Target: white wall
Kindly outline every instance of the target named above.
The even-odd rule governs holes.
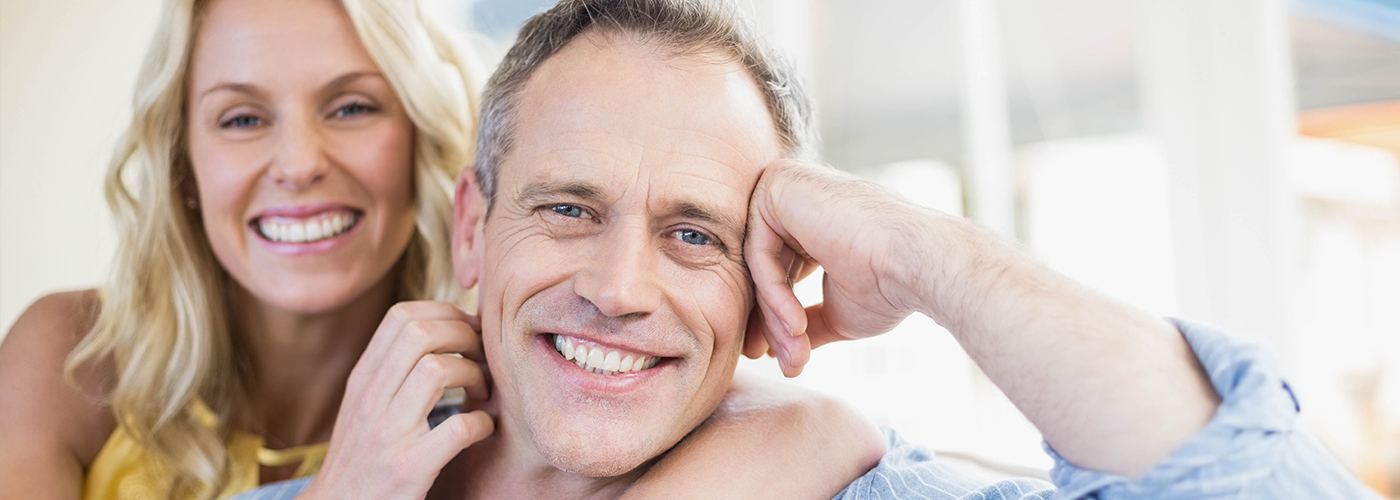
[[[130,113],[131,90],[145,46],[154,30],[159,2],[155,0],[125,0],[118,2],[94,0],[0,0],[0,326],[6,332],[25,306],[47,291],[93,286],[103,278],[114,248],[114,234],[101,192],[101,182],[111,150]]]

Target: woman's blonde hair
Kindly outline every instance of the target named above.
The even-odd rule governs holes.
[[[158,30],[136,81],[133,117],[110,162],[104,192],[117,224],[119,241],[110,281],[101,288],[101,312],[95,326],[66,362],[69,380],[80,366],[111,360],[116,368],[116,383],[106,397],[121,427],[175,478],[171,495],[215,495],[226,480],[227,457],[224,443],[229,429],[229,410],[242,404],[249,375],[230,328],[226,289],[229,279],[215,258],[196,212],[186,206],[193,174],[185,145],[187,75],[196,31],[207,0],[167,0]],[[461,291],[452,279],[450,249],[453,186],[460,169],[471,162],[477,103],[470,62],[447,34],[436,27],[415,0],[340,0],[363,45],[394,88],[414,126],[413,166],[417,216],[415,233],[397,267],[401,299],[460,300]],[[221,414],[215,427],[195,419],[189,408],[199,399]]]

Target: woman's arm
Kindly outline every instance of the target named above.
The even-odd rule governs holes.
[[[661,459],[627,491],[625,498],[799,498],[830,498],[877,463],[886,450],[879,430],[846,403],[788,384],[739,373],[721,405],[709,419]]]
[[[77,375],[81,390],[70,385],[63,376],[63,366],[68,355],[91,327],[96,318],[97,299],[94,291],[51,294],[39,299],[20,316],[0,345],[0,400],[5,404],[0,414],[0,476],[5,491],[23,497],[78,498],[81,493],[84,468],[100,448],[116,424],[109,411],[94,397],[103,389],[101,369],[81,370]]]

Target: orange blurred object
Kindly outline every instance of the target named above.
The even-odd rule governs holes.
[[[1310,110],[1300,112],[1298,118],[1300,134],[1307,136],[1332,139],[1350,143],[1379,147],[1389,151],[1400,159],[1400,100],[1376,102]]]
[[[1400,101],[1384,101],[1302,111],[1298,116],[1299,132],[1305,136],[1335,140],[1343,142],[1380,148],[1390,152],[1400,166]],[[1400,498],[1400,457],[1400,423],[1385,421],[1377,401],[1359,401],[1368,440],[1375,445],[1367,447],[1354,465],[1360,478],[1379,493],[1394,498]]]

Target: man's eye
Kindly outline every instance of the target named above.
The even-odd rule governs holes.
[[[702,232],[691,229],[680,229],[673,233],[677,239],[687,244],[703,246],[712,244],[712,240],[710,236]]]
[[[576,205],[564,204],[557,204],[550,207],[551,210],[556,213],[563,216],[573,218],[585,218],[588,214],[584,209]]]
[[[237,128],[251,128],[256,127],[262,124],[262,120],[256,116],[245,114],[241,114],[225,120],[219,123],[219,127],[224,129]]]

